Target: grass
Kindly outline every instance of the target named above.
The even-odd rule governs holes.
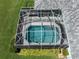
[[[69,55],[69,53],[67,49],[63,49],[63,55],[65,56]]]
[[[59,58],[58,57],[59,49],[21,49],[20,53],[16,53],[19,55],[28,56],[49,56],[55,59]]]
[[[19,55],[26,56],[50,56],[51,58],[58,59],[58,56],[61,52],[60,53],[61,49],[21,49],[20,53],[16,53]],[[66,49],[62,49],[62,52],[65,57],[68,55],[69,55],[68,50]]]
[[[27,3],[24,5],[27,7],[33,7],[34,5],[34,0],[26,0]]]

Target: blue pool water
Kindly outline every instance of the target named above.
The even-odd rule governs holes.
[[[53,28],[52,28],[49,26],[30,26],[28,29],[28,33],[26,33],[26,39],[29,39],[28,40],[28,42],[31,43],[32,42],[39,43],[43,42],[41,43],[53,43],[58,41],[59,39],[59,31],[57,27],[56,26],[56,31],[53,26]],[[28,35],[27,36],[27,34],[28,34]],[[27,37],[28,37],[28,38],[27,38]]]

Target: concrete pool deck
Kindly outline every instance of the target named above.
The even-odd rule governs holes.
[[[79,3],[78,2],[79,2],[79,0],[35,0],[35,9],[51,9],[52,8],[53,9],[53,8],[61,8],[63,13],[63,18],[64,18],[64,21],[66,26],[65,26],[67,31],[67,34],[68,34],[68,41],[69,41],[70,49],[71,49],[71,54],[72,54],[72,57],[73,59],[79,59],[79,53],[78,52],[79,52],[79,48],[78,48],[79,47],[79,40],[78,39],[79,39],[79,16],[78,16],[79,15]],[[48,6],[47,4],[49,4]],[[47,2],[47,1],[49,1]],[[49,2],[49,3],[48,3]]]

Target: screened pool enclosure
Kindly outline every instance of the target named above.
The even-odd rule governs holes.
[[[63,23],[62,12],[60,9],[46,10],[35,10],[31,8],[22,8],[20,12],[20,17],[17,27],[16,40],[15,47],[18,48],[35,48],[33,49],[38,48],[43,48],[41,49],[46,48],[66,48],[68,47],[68,43],[66,33],[65,28]]]

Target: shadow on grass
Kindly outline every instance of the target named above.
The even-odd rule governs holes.
[[[15,38],[12,38],[11,42],[10,43],[9,50],[11,53],[15,53],[16,51],[17,50],[19,50],[17,52],[20,52],[20,50],[18,49],[15,48],[17,47],[14,47],[15,42]]]

